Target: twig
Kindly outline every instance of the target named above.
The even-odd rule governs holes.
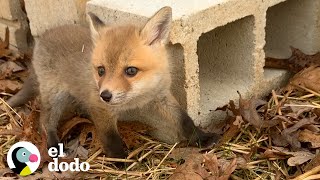
[[[156,146],[141,157],[137,160],[139,161],[137,162],[133,162],[129,167],[127,167],[125,171],[129,171],[131,169],[137,164],[138,164],[138,162],[140,162],[148,156],[157,149],[161,147],[163,145],[159,144]],[[119,178],[124,174],[121,174],[117,177]]]
[[[316,96],[320,97],[320,94],[319,93],[305,87],[300,85],[294,85],[296,86],[303,89],[304,90],[315,95]]]
[[[102,153],[102,149],[100,147],[100,149],[96,151],[93,155],[86,160],[86,162],[90,163],[88,162],[90,162],[100,154]]]
[[[237,149],[230,147],[223,146],[223,148],[236,152],[244,154],[250,154],[250,152],[245,151]]]
[[[319,110],[320,106],[308,105],[292,104],[285,104],[284,106],[298,107],[305,107],[318,108]]]
[[[141,177],[143,176],[143,172],[139,172],[129,171],[130,172],[124,171],[113,170],[103,169],[95,169],[94,172],[102,172],[107,173],[118,174],[125,175],[123,174],[137,176]],[[90,170],[91,172],[94,170]]]
[[[178,143],[175,143],[173,146],[165,156],[156,167],[154,170],[154,171],[157,170],[164,161],[173,150],[176,146]],[[149,172],[151,171],[149,169],[146,173],[146,174],[149,173],[151,174],[147,177],[148,180],[151,176],[153,174]]]
[[[320,172],[320,166],[316,166],[316,167],[308,171],[301,175],[300,175],[293,179],[294,180],[305,180],[305,178],[306,178],[319,172]]]
[[[313,175],[309,176],[303,180],[319,180],[320,178],[320,174],[315,174],[317,175]]]
[[[21,116],[11,107],[1,98],[0,97],[0,101],[6,106],[4,106],[5,110],[9,116],[11,120],[12,119],[16,124],[17,122],[17,125],[21,127],[22,126],[21,122],[16,121],[14,117],[12,115],[8,109],[8,108],[14,112],[19,118],[21,120],[22,120]]]
[[[115,158],[101,157],[96,157],[97,160],[107,161],[112,162],[128,162],[126,163],[132,162],[136,162],[136,160],[130,159],[125,159]]]
[[[225,143],[225,145],[233,146],[234,147],[244,150],[251,150],[251,148],[250,148],[236,144],[232,143],[228,142],[230,143]]]
[[[313,94],[308,94],[300,97],[301,99],[305,99],[316,96]]]
[[[145,143],[143,146],[142,146],[138,148],[133,151],[128,155],[127,159],[130,159],[142,151],[150,144],[152,143],[150,142]],[[155,146],[153,145],[150,147],[148,148],[151,148],[153,146]]]
[[[277,95],[273,89],[272,92],[272,96],[276,106],[277,107],[275,113],[274,114],[275,116],[277,112],[279,115],[282,115],[282,113],[280,109],[281,108],[277,108],[280,107],[279,101],[278,100]]]

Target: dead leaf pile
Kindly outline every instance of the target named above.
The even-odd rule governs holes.
[[[180,180],[184,179],[185,180],[200,180],[204,179],[211,180],[228,180],[231,175],[236,168],[237,167],[237,163],[236,159],[226,162],[222,161],[222,159],[218,160],[215,154],[205,154],[205,155],[198,153],[196,153],[189,156],[185,163],[180,166],[176,169],[174,173],[169,179],[172,180],[176,180],[176,179]]]
[[[31,55],[28,55],[23,53],[19,53],[10,49],[9,48],[9,30],[7,27],[6,30],[5,39],[3,40],[0,39],[0,93],[6,92],[7,93],[14,94],[20,90],[22,86],[22,82],[28,74],[26,67],[26,64],[30,63],[30,59]]]

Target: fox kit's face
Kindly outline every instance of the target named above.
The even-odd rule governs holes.
[[[96,33],[94,37],[95,45],[92,55],[93,72],[100,95],[101,100],[112,106],[116,106],[126,108],[141,106],[150,101],[165,91],[170,89],[170,85],[171,81],[169,65],[165,48],[165,42],[168,35],[168,30],[171,19],[171,11],[160,14],[150,19],[146,25],[142,30],[133,26],[123,26],[107,27],[101,26],[98,30],[92,33]],[[98,28],[100,27],[94,26],[91,28]]]

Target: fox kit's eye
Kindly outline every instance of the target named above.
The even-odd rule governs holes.
[[[98,69],[98,74],[101,78],[105,73],[105,68],[103,66],[99,66]]]
[[[125,71],[126,75],[130,77],[131,77],[135,76],[138,72],[138,68],[134,67],[128,67]]]

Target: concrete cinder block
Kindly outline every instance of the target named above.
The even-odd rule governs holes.
[[[314,0],[290,0],[277,4],[275,4],[269,7],[266,12],[266,43],[264,48],[266,56],[280,58],[288,58],[291,54],[290,46],[301,49],[305,54],[313,54],[320,51],[320,1]],[[288,73],[284,71],[278,71],[271,69],[264,69],[264,83],[261,87],[265,92],[270,88],[264,88],[271,84],[275,84],[284,80],[276,77],[280,75],[287,77]]]
[[[28,39],[27,41],[28,34],[28,30],[23,26],[22,28],[20,24],[12,25],[5,24],[0,22],[0,38],[3,39],[5,38],[6,27],[10,28],[9,29],[9,40],[10,46],[15,49],[23,50],[27,50],[28,48]],[[26,24],[25,24],[26,26],[28,25]]]
[[[28,26],[26,14],[24,13],[21,0],[0,0],[0,38],[4,39],[5,35],[5,30],[7,26],[9,28],[10,38],[10,43],[11,47],[17,49],[22,50],[26,50],[28,47],[28,40],[29,26]]]
[[[20,19],[21,13],[21,7],[20,0],[0,0],[0,18],[1,18],[9,20],[15,20]]]
[[[267,13],[266,38],[266,43],[265,50],[267,56],[272,56],[282,58],[286,58],[291,55],[291,51],[289,45],[300,49],[308,54],[312,54],[318,52],[320,48],[320,1],[314,0],[290,0],[268,8]]]
[[[85,22],[85,5],[88,0],[25,0],[25,4],[28,17],[30,21],[30,26],[31,32],[33,36],[38,36],[46,30],[55,27],[65,24],[81,23]]]
[[[249,1],[243,0],[199,0],[195,1],[175,0],[155,0],[151,1],[137,0],[91,0],[87,5],[87,11],[94,13],[107,23],[125,23],[144,24],[151,15],[163,6],[171,6],[173,10],[173,25],[170,36],[171,43],[168,47],[172,56],[172,61],[176,64],[173,91],[179,101],[187,110],[191,117],[195,119],[195,123],[207,126],[215,117],[219,117],[218,113],[214,111],[216,107],[224,105],[231,99],[237,100],[238,96],[236,92],[238,90],[244,95],[262,95],[279,86],[289,75],[284,71],[264,69],[264,63],[265,53],[279,52],[286,53],[284,48],[289,44],[298,47],[303,47],[306,52],[320,51],[319,41],[320,25],[319,16],[320,2],[316,0],[270,0],[266,1],[256,0]]]

